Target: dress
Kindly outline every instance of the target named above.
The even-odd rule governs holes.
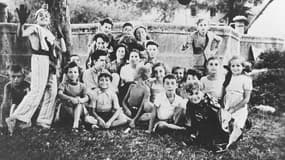
[[[219,100],[220,99],[222,98],[223,83],[225,79],[225,77],[223,76],[216,77],[218,78],[214,80],[210,80],[209,81],[208,76],[203,76],[205,77],[202,77],[200,81],[201,81],[203,89],[204,92],[209,94]]]
[[[226,88],[226,93],[224,97],[224,101],[225,109],[229,109],[228,108],[236,105],[240,102],[241,102],[244,96],[245,91],[251,91],[253,87],[252,84],[252,80],[249,76],[243,75],[240,75],[236,76],[232,76],[231,80],[229,84]],[[232,114],[232,116],[234,119],[236,124],[241,128],[243,128],[245,124],[247,118],[248,112],[248,108],[247,103],[246,105],[237,111]]]

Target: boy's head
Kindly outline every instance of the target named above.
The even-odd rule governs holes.
[[[147,41],[146,45],[146,49],[148,53],[150,59],[156,58],[157,55],[159,50],[158,49],[159,45],[154,41],[151,40]]]
[[[145,40],[147,36],[147,32],[145,27],[144,26],[141,26],[137,27],[134,31],[134,35],[136,39],[140,41]]]
[[[109,34],[111,32],[113,25],[113,23],[111,19],[109,18],[105,18],[107,19],[104,19],[100,21],[102,33],[103,31],[104,33]]]
[[[79,67],[76,62],[71,62],[67,64],[64,70],[64,71],[67,76],[68,80],[72,82],[76,82],[78,81],[79,73]]]
[[[105,68],[106,64],[107,56],[107,52],[103,50],[95,50],[95,52],[91,55],[92,65],[95,65],[93,66],[97,69],[101,69]]]
[[[129,63],[132,64],[136,65],[137,64],[140,62],[140,51],[136,49],[132,49],[130,52],[129,57]]]
[[[204,18],[200,18],[199,20],[198,18],[197,25],[197,29],[200,34],[205,35],[207,32],[209,28],[209,21],[208,20]]]
[[[186,83],[191,83],[189,82],[200,80],[201,76],[200,72],[194,69],[188,69],[186,73],[185,80]]]
[[[122,31],[124,34],[132,34],[133,30],[133,25],[131,23],[127,22],[128,23],[124,23]]]
[[[216,56],[212,56],[214,57],[211,57],[207,60],[206,67],[209,75],[210,73],[211,75],[216,74],[221,70],[221,66],[222,66],[220,58]]]
[[[188,96],[189,101],[195,104],[197,104],[201,102],[202,99],[203,101],[204,94],[201,89],[202,87],[201,88],[201,83],[198,81],[192,81],[192,82],[185,85],[184,88],[186,92],[187,98]]]
[[[173,66],[172,73],[173,74],[174,74],[179,82],[183,80],[185,73],[185,68],[178,66],[174,67]]]
[[[141,79],[144,81],[148,79],[149,79],[150,71],[147,67],[143,66],[139,66],[141,67],[137,68],[137,70],[135,78],[136,80]]]
[[[74,62],[78,65],[80,65],[80,56],[76,54],[72,54],[70,57],[70,61],[69,59],[70,62]]]
[[[163,79],[163,85],[165,89],[165,91],[169,93],[170,92],[175,93],[177,87],[176,76],[172,74],[170,74],[166,75]]]
[[[102,33],[98,33],[94,36],[93,40],[95,41],[95,45],[96,49],[101,50],[106,50],[109,44],[109,40],[110,41],[108,36],[106,34]]]
[[[107,89],[109,88],[112,81],[112,77],[111,74],[107,73],[108,72],[104,72],[100,74],[99,73],[98,80],[98,85],[100,89]]]
[[[13,86],[17,86],[21,84],[24,81],[25,75],[23,68],[19,65],[13,64],[15,65],[10,65],[8,69],[9,77],[11,82]]]

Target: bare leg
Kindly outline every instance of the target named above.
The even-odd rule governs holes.
[[[144,107],[143,109],[144,113],[140,116],[138,120],[141,121],[149,121],[151,118],[153,113],[152,113],[154,109],[154,105],[150,102],[145,102],[143,107]]]
[[[82,104],[77,104],[74,110],[74,117],[73,128],[78,128],[79,126],[79,122],[82,111]]]
[[[118,119],[116,119],[112,122],[111,127],[114,127],[119,126],[125,124],[127,124],[130,120],[130,118],[126,116],[122,111],[119,116],[116,118]]]
[[[242,135],[242,130],[236,125],[235,125],[232,132],[229,137],[229,141],[226,147],[227,150],[233,143],[237,141],[240,136]]]
[[[167,128],[177,130],[184,130],[185,128],[186,127],[181,127],[174,124],[171,124],[164,121],[160,121],[156,123],[154,127],[154,131],[156,128]]]

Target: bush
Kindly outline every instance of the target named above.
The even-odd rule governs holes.
[[[285,111],[285,56],[285,51],[278,51],[274,50],[276,51],[270,51],[260,54],[258,62],[253,67],[259,69],[263,68],[267,68],[268,70],[267,72],[259,75],[253,82],[254,88],[255,88],[252,94],[251,100],[250,104],[255,105],[261,104],[273,106],[275,108],[280,111]]]

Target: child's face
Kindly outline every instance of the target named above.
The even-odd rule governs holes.
[[[47,12],[41,12],[37,14],[37,16],[36,21],[38,25],[42,26],[46,26],[50,24],[50,14]]]
[[[154,74],[156,79],[163,79],[163,78],[165,75],[165,70],[163,66],[156,66],[158,67],[154,68]]]
[[[102,27],[102,32],[107,33],[107,34],[111,32],[112,26],[112,25],[108,23],[104,23],[101,27]]]
[[[195,89],[189,92],[187,92],[187,96],[190,101],[191,102],[195,104],[197,104],[201,102],[201,100],[203,100],[204,93],[198,89]]]
[[[157,56],[158,52],[158,47],[155,45],[148,45],[147,47],[147,51],[149,55],[150,58],[155,58]]]
[[[215,59],[211,60],[210,60],[207,65],[207,69],[209,74],[217,74],[220,69],[221,66],[219,61]]]
[[[96,45],[96,49],[101,50],[105,50],[106,48],[105,49],[106,43],[101,37],[98,37],[95,44]]]
[[[110,85],[111,81],[109,77],[102,77],[99,79],[99,83],[98,81],[99,88],[104,89],[108,89]]]
[[[139,53],[135,52],[131,52],[130,55],[129,60],[131,64],[138,64],[140,61]]]
[[[93,60],[95,61],[94,65],[95,64],[94,66],[98,69],[102,69],[106,67],[106,58],[108,57],[104,56],[100,56],[97,61]]]
[[[79,71],[78,67],[72,67],[74,68],[69,68],[67,72],[67,77],[70,81],[75,82],[78,80],[79,75]]]
[[[175,75],[178,81],[181,81],[183,79],[184,75],[184,69],[176,69],[174,72]]]
[[[136,30],[136,33],[135,33],[139,41],[140,40],[145,40],[146,38],[146,30],[144,28],[140,28]]]
[[[78,66],[80,63],[80,57],[76,56],[72,56],[71,58],[70,56],[70,62],[75,62]]]
[[[10,80],[12,83],[12,85],[17,86],[21,84],[21,82],[25,81],[24,80],[24,76],[23,73],[19,72],[16,72],[10,71],[9,75],[10,79]]]
[[[205,35],[209,28],[208,23],[208,21],[204,20],[200,22],[197,26],[197,28],[198,32],[202,34],[203,35]]]
[[[125,53],[125,48],[123,47],[119,47],[116,52],[116,55],[117,59],[124,59],[126,52]]]
[[[232,60],[230,64],[230,68],[233,75],[237,75],[241,74],[244,68],[242,64],[242,61],[238,59],[234,59],[236,60]]]
[[[131,26],[125,26],[123,29],[123,33],[128,34],[132,34],[133,30],[133,27]]]
[[[186,83],[190,83],[194,81],[197,81],[198,79],[198,77],[196,75],[188,74],[186,78]]]
[[[166,92],[175,92],[176,88],[177,88],[177,84],[176,79],[165,79],[164,83],[164,87]]]

